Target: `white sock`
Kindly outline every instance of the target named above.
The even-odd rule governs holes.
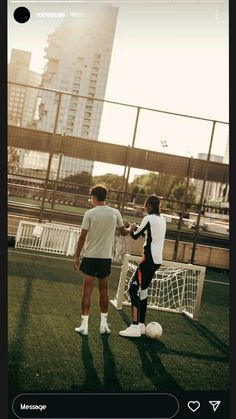
[[[83,315],[81,316],[82,322],[82,323],[84,326],[88,326],[88,323],[89,315]]]
[[[107,321],[108,313],[101,313],[101,323],[107,323]]]

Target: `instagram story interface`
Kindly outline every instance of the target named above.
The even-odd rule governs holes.
[[[9,410],[12,418],[172,418],[229,418],[229,167],[228,64],[228,1],[218,1],[104,1],[53,1],[9,2],[8,15],[8,342]]]

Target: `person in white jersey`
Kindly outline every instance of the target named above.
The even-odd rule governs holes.
[[[83,278],[84,282],[82,299],[81,303],[82,313],[81,319],[82,319],[81,325],[74,330],[83,335],[88,335],[88,324],[91,299],[94,283],[94,278],[97,277],[98,281],[101,316],[100,329],[100,334],[110,334],[110,329],[107,322],[109,298],[108,293],[108,278],[111,271],[112,249],[116,228],[118,228],[122,236],[129,234],[130,229],[125,228],[123,220],[119,210],[109,207],[105,202],[107,194],[107,190],[104,186],[98,185],[89,190],[94,208],[88,210],[85,214],[82,222],[80,235],[78,241],[74,265],[74,269],[79,270],[83,273]],[[80,256],[83,248],[83,255],[81,263]]]
[[[145,242],[143,246],[143,255],[129,286],[129,291],[132,309],[132,324],[127,328],[119,332],[119,336],[130,337],[139,337],[143,334],[145,334],[145,320],[146,314],[148,289],[155,272],[160,266],[162,262],[162,258],[166,229],[166,222],[164,217],[160,213],[160,199],[155,195],[149,195],[145,202],[144,207],[148,214],[142,220],[140,226],[132,224],[130,228],[132,238],[136,240],[142,235],[145,235]]]

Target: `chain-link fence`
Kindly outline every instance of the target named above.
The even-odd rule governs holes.
[[[8,183],[9,213],[33,216],[40,222],[47,220],[69,223],[80,223],[84,213],[90,207],[89,190],[96,183],[104,183],[108,188],[108,203],[120,210],[123,216],[131,221],[139,222],[143,214],[143,205],[148,194],[155,193],[161,197],[161,209],[167,220],[167,238],[175,240],[175,250],[172,259],[176,259],[180,241],[188,241],[193,243],[191,260],[193,264],[197,243],[227,248],[229,231],[228,215],[229,207],[228,123],[173,113],[103,100],[50,89],[9,82],[9,120],[8,159],[9,179]],[[30,117],[27,106],[29,91],[35,95],[35,105]],[[11,96],[21,89],[21,106],[16,112],[16,99],[12,103]]]

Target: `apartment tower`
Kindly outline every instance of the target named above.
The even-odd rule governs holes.
[[[47,63],[42,78],[41,86],[89,97],[84,99],[68,95],[62,95],[56,132],[71,136],[97,140],[98,138],[103,106],[102,102],[96,101],[92,98],[104,99],[114,38],[118,9],[110,5],[104,6],[83,7],[76,17],[66,18],[54,32],[48,36],[48,45],[45,49]],[[38,128],[47,131],[53,132],[55,123],[59,96],[52,92],[41,91],[41,102],[39,106],[39,119],[37,123]],[[93,169],[93,161],[89,161],[63,156],[60,169],[60,179],[85,171],[91,174]]]
[[[24,86],[20,86],[9,83],[8,88],[8,123],[14,125],[25,127],[30,126],[34,118],[34,114],[36,106],[36,99],[38,95],[37,89],[27,88]],[[30,70],[31,52],[17,49],[12,49],[11,53],[10,62],[8,66],[8,78],[9,82],[27,84],[37,86],[39,86],[41,82],[41,76],[39,73]]]

